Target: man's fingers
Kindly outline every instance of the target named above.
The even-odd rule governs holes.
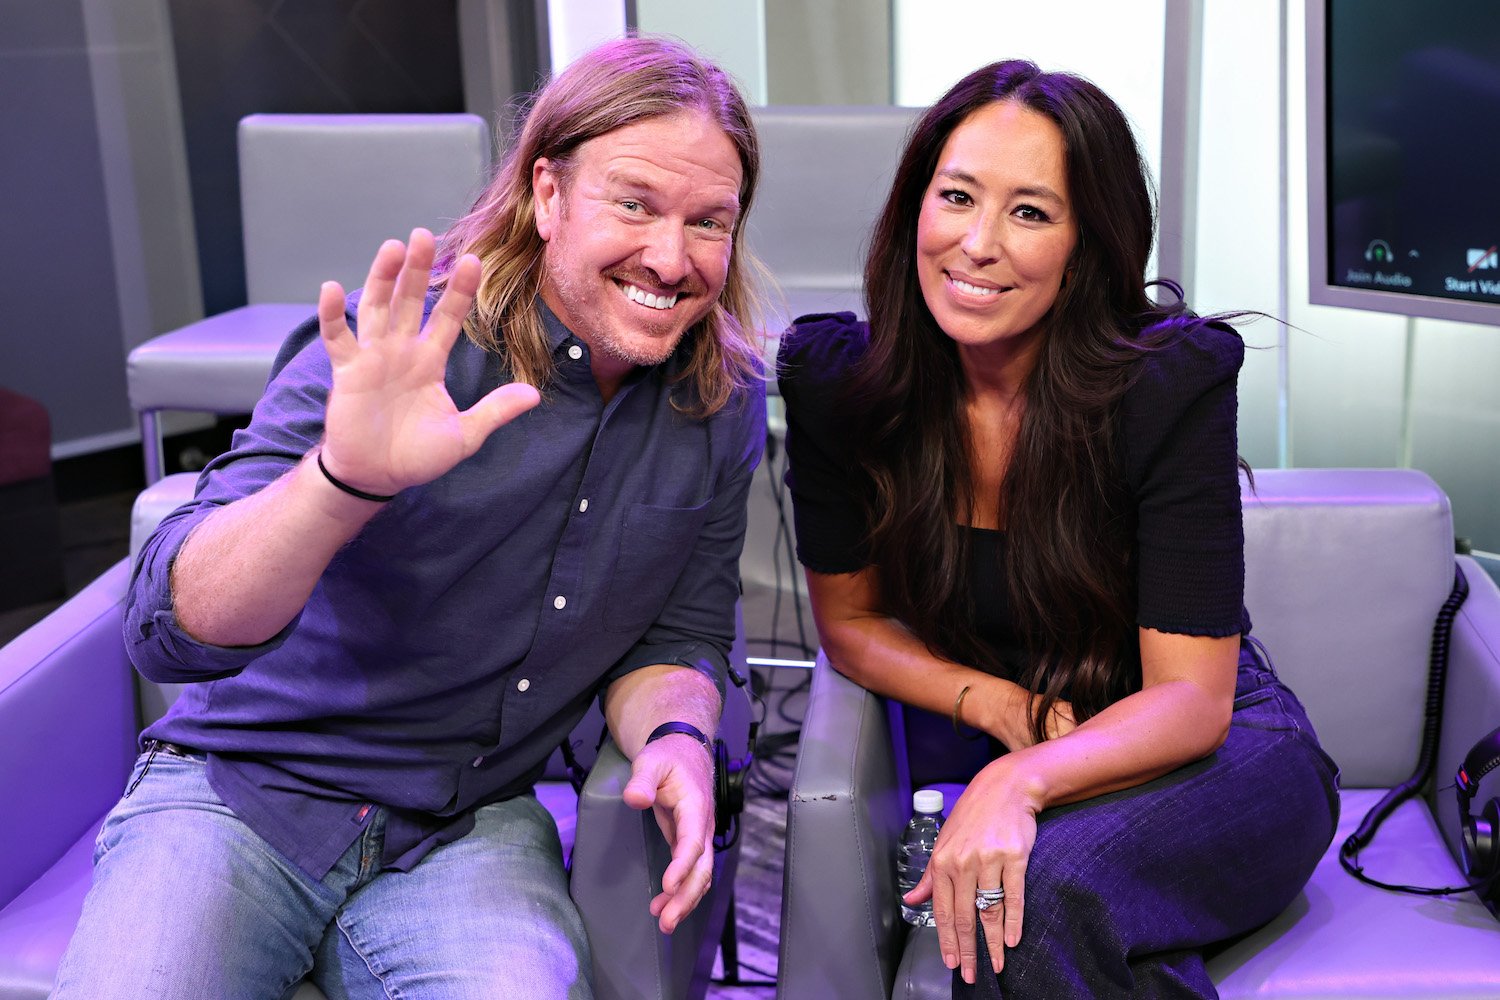
[[[425,334],[432,342],[435,349],[439,350],[446,356],[458,339],[473,303],[474,295],[478,287],[481,269],[478,258],[472,255],[463,255],[455,265],[442,295],[429,316]]]
[[[398,240],[392,239],[384,242],[378,250],[373,260],[363,288],[357,310],[361,337],[367,340],[379,339],[387,330],[392,295],[406,255],[406,247]]]
[[[540,395],[535,387],[522,383],[509,383],[493,390],[459,416],[463,430],[466,455],[472,455],[495,430],[540,403]],[[650,800],[635,808],[644,808],[653,801],[655,784],[653,784]],[[638,774],[632,776],[630,785],[635,785],[639,778]]]
[[[707,894],[712,882],[713,857],[711,848],[703,844],[703,849],[692,869],[674,892],[666,890],[666,878],[662,896],[669,896],[659,911],[652,914],[659,917],[659,926],[662,931],[669,934],[691,913]]]
[[[345,310],[345,293],[337,281],[327,281],[320,287],[317,309],[321,336],[330,359],[337,365],[347,360],[358,347],[348,326]]]
[[[622,792],[622,800],[633,809],[644,810],[653,806],[658,785],[657,777],[652,773],[636,769]]]
[[[411,231],[403,265],[397,276],[392,296],[389,329],[414,337],[420,330],[435,252],[435,241],[430,231],[420,227]]]
[[[677,894],[686,880],[697,874],[701,874],[701,861],[706,853],[711,860],[711,850],[708,846],[708,829],[701,815],[701,809],[690,809],[681,804],[673,812],[673,825],[676,835],[672,845],[672,859],[663,875],[663,888]]]

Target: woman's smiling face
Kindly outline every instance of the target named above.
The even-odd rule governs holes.
[[[1056,300],[1078,239],[1069,199],[1063,132],[1050,119],[1015,102],[1001,100],[974,111],[949,135],[922,200],[917,229],[917,264],[919,284],[927,306],[940,327],[972,361],[988,358],[1001,363],[1033,353],[1043,320]]]

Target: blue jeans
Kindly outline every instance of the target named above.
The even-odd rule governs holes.
[[[473,832],[430,853],[409,872],[380,871],[385,815],[378,809],[365,830],[324,879],[314,881],[250,830],[213,794],[202,758],[160,752],[139,758],[127,793],[107,817],[96,843],[94,878],[78,928],[60,966],[53,998],[186,1000],[288,997],[308,976],[333,1000],[362,997],[485,1000],[505,996],[588,998],[592,995],[590,954],[580,916],[570,898],[555,821],[530,794],[479,809]]]
[[[1020,946],[1008,950],[1000,975],[993,973],[981,929],[976,984],[970,987],[954,972],[954,998],[1215,998],[1218,994],[1205,969],[1202,948],[1266,924],[1296,898],[1333,838],[1338,817],[1337,768],[1320,747],[1301,704],[1247,645],[1242,651],[1230,731],[1223,746],[1208,757],[1141,786],[1042,812],[1026,875],[1026,913]]]

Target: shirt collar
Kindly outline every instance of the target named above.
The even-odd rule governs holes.
[[[569,329],[555,314],[540,295],[535,299],[547,338],[549,353],[556,354],[569,339],[578,339]]]
[[[687,363],[690,339],[695,333],[702,335],[703,320],[686,334],[670,356],[658,365],[650,367],[636,367],[626,379],[627,384],[632,383],[649,373],[655,372],[667,377],[675,376]],[[547,338],[549,351],[554,357],[570,340],[584,343],[550,308],[542,297],[538,294],[536,302]]]

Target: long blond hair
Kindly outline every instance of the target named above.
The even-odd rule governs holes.
[[[673,400],[678,409],[702,418],[722,409],[734,393],[761,376],[760,356],[756,344],[757,299],[749,275],[763,273],[744,245],[743,235],[760,167],[759,145],[747,106],[727,74],[679,42],[656,37],[630,37],[603,44],[578,59],[536,94],[508,154],[472,208],[445,233],[439,242],[434,286],[443,287],[460,255],[474,253],[482,263],[481,283],[464,330],[477,345],[505,356],[511,377],[544,389],[555,373],[537,303],[544,276],[543,241],[536,231],[532,165],[545,156],[565,172],[576,149],[588,140],[640,121],[693,109],[702,111],[724,130],[741,159],[740,216],[733,230],[729,268],[723,290],[708,315],[686,333],[687,361],[677,378],[694,388],[690,398]]]

